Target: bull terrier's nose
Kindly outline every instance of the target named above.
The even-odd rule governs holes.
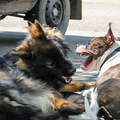
[[[76,49],[78,46],[80,45],[76,45]]]

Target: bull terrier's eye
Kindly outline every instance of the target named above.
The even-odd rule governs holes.
[[[102,46],[97,47],[100,48],[102,48]]]
[[[88,45],[91,46],[93,44],[90,42],[88,42]]]

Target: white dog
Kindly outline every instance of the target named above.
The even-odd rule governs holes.
[[[81,65],[81,68],[85,71],[91,70],[94,69],[99,70],[99,75],[94,88],[80,92],[80,94],[82,94],[84,96],[90,95],[91,97],[91,103],[89,108],[89,104],[87,99],[85,96],[85,105],[86,113],[83,115],[78,116],[74,116],[73,118],[78,117],[76,118],[77,120],[82,119],[86,119],[97,120],[98,118],[97,114],[102,106],[105,108],[105,111],[103,111],[107,113],[107,115],[105,114],[98,115],[101,117],[102,115],[106,119],[111,117],[116,119],[120,119],[120,75],[119,68],[120,70],[120,42],[118,41],[116,41],[116,39],[113,34],[111,28],[111,24],[110,22],[108,33],[103,37],[97,37],[91,40],[89,40],[87,45],[85,46],[78,46],[76,49],[77,54],[82,55],[87,55],[88,57],[85,62]]]

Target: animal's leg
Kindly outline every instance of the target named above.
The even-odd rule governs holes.
[[[107,110],[102,106],[99,111],[97,115],[99,117],[101,117],[105,119],[106,120],[113,120],[113,118]]]
[[[68,101],[67,101],[59,96],[56,96],[55,99],[55,104],[58,109],[65,114],[74,115],[75,114],[79,114],[83,112],[83,107],[78,104]]]
[[[30,116],[34,116],[34,112],[28,107],[23,104],[19,103],[16,101],[15,101],[8,97],[1,95],[0,96],[0,120],[28,120],[32,117]]]
[[[10,96],[15,99],[15,100],[31,106],[33,106],[37,108],[42,111],[43,114],[48,114],[53,113],[57,110],[61,110],[60,111],[65,113],[66,114],[78,114],[82,112],[82,111],[79,105],[75,103],[68,101],[66,101],[66,100],[62,98],[62,96],[52,89],[42,85],[34,83],[34,82],[23,79],[19,79],[15,81],[15,84],[18,86],[20,86],[21,90],[18,90],[20,91],[14,89],[10,90],[9,91]]]
[[[9,95],[15,100],[23,104],[25,104],[32,107],[32,106],[37,108],[37,109],[42,111],[43,114],[46,114],[53,113],[56,108],[56,106],[54,104],[54,91],[50,88],[46,86],[43,84],[37,84],[37,83],[30,80],[27,80],[27,78],[18,78],[17,76],[17,78],[14,82],[18,88],[19,89],[10,89],[8,92]]]
[[[62,92],[78,92],[79,90],[79,92],[83,90],[89,89],[93,87],[94,87],[95,83],[89,82],[91,83],[83,83],[74,81],[69,84],[64,85],[59,91]]]

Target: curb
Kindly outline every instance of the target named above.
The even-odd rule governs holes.
[[[24,29],[12,27],[7,27],[1,28],[0,26],[0,41],[5,42],[10,42],[8,43],[12,42],[11,43],[25,39],[28,33],[27,29]],[[68,30],[65,34],[65,36],[77,36],[80,37],[78,36],[92,37],[103,36],[107,33],[105,32],[98,32],[84,31],[72,31]],[[117,37],[120,37],[120,34],[119,33],[115,33],[116,38]]]
[[[26,37],[28,32],[27,29],[25,29],[14,27],[0,27],[0,41],[4,42],[8,41],[12,42],[17,41],[19,41],[25,38]]]
[[[27,34],[27,33],[11,32],[0,32],[0,41],[4,42],[9,41],[13,43],[15,41],[19,41],[25,38]]]

